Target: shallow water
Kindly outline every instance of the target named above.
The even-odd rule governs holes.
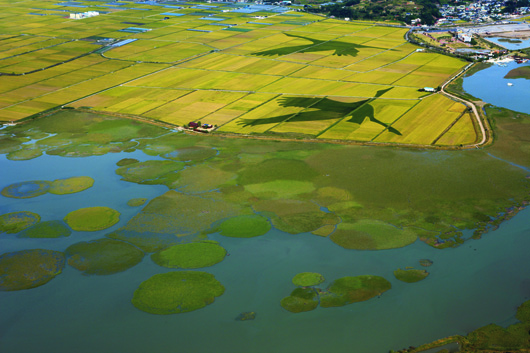
[[[220,352],[271,352],[286,353],[327,351],[336,352],[381,352],[416,345],[454,334],[464,334],[491,321],[505,326],[514,322],[515,308],[530,297],[530,260],[526,252],[530,245],[530,210],[524,210],[497,230],[487,234],[481,240],[468,242],[456,249],[437,250],[419,241],[405,248],[380,251],[359,251],[342,249],[328,239],[309,234],[291,235],[274,229],[264,236],[246,239],[224,237],[218,234],[210,235],[231,253],[223,262],[202,270],[212,273],[226,288],[225,293],[206,308],[184,314],[160,316],[145,313],[134,308],[129,300],[140,283],[155,274],[170,271],[156,265],[147,257],[137,266],[125,272],[108,276],[85,276],[70,267],[46,285],[29,290],[14,292],[0,292],[0,352],[7,352]],[[92,206],[109,206],[122,212],[119,224],[102,232],[74,232],[69,238],[49,239],[21,239],[5,234],[0,236],[1,253],[30,248],[61,250],[78,241],[96,239],[123,225],[141,209],[125,205],[129,199],[139,197],[154,198],[168,189],[158,185],[139,185],[122,181],[114,172],[116,162],[123,158],[154,159],[138,152],[83,158],[68,158],[45,156],[28,161],[14,162],[0,156],[1,187],[23,180],[46,180],[85,175],[96,179],[93,187],[80,193],[67,195],[45,195],[30,199],[0,198],[0,213],[24,210],[40,213],[43,220],[62,219],[70,210]],[[306,271],[322,273],[326,279],[324,286],[339,277],[369,274],[384,276],[394,287],[379,298],[338,308],[318,308],[311,312],[292,314],[281,308],[280,300],[294,289],[291,279],[295,274]],[[395,280],[392,272],[399,267],[414,266],[421,269],[417,261],[423,257],[435,262],[428,270],[431,274],[425,281],[409,284]],[[234,321],[242,311],[256,311],[257,317],[252,321]],[[433,157],[430,153],[424,153],[423,158]]]
[[[488,37],[484,39],[486,39],[505,48],[509,50],[517,50],[526,48],[530,47],[530,38],[527,39],[513,38],[510,39],[501,37]]]
[[[511,70],[523,66],[528,66],[529,64],[518,64],[514,62],[510,62],[505,66],[493,65],[486,69],[482,70],[469,77],[465,77],[463,81],[463,87],[465,91],[475,97],[479,98],[485,102],[498,106],[525,113],[530,113],[530,100],[527,98],[530,97],[530,80],[524,78],[512,79],[505,79],[504,76]],[[507,84],[512,82],[513,86]]]

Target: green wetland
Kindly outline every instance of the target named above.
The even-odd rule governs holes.
[[[492,322],[504,327],[517,322],[514,309],[530,297],[530,267],[526,249],[530,246],[528,217],[530,149],[515,132],[519,122],[524,129],[528,116],[519,120],[496,118],[497,144],[483,150],[435,151],[221,138],[215,136],[189,135],[133,121],[73,111],[60,111],[54,115],[0,130],[1,189],[6,191],[0,199],[0,278],[9,278],[9,282],[0,282],[0,300],[2,304],[0,352],[164,352],[176,350],[203,352],[381,352],[425,343],[447,336],[467,333]],[[28,267],[36,273],[29,283],[23,279]],[[49,192],[50,182],[63,192]],[[21,262],[32,249],[31,261]],[[516,139],[519,148],[508,148]]]

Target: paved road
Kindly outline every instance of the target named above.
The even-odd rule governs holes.
[[[470,64],[464,68],[461,72],[456,75],[451,79],[445,82],[441,87],[441,92],[446,95],[465,104],[466,106],[470,106],[476,119],[481,131],[482,137],[481,141],[475,144],[469,145],[478,147],[486,143],[487,139],[487,136],[484,124],[477,109],[475,104],[471,102],[458,97],[449,93],[445,91],[445,86],[461,75],[469,68],[474,64]]]

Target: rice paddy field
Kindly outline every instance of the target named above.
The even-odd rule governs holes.
[[[347,22],[294,11],[284,7],[218,3],[211,5],[192,3],[155,3],[87,1],[62,2],[26,0],[15,3],[0,0],[0,122],[21,120],[64,106],[145,118],[180,126],[199,121],[217,126],[217,132],[225,134],[265,134],[278,137],[444,146],[470,145],[478,140],[474,125],[465,111],[466,107],[440,94],[430,94],[418,90],[425,87],[437,87],[463,67],[466,63],[451,57],[421,51],[404,40],[405,28],[381,26],[365,22]],[[101,15],[82,19],[70,19],[70,13],[98,11]]]

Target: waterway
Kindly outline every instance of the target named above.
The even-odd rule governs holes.
[[[501,46],[509,50],[517,50],[524,49],[530,47],[530,38],[514,38],[494,37],[486,37],[488,38],[483,38]]]
[[[524,78],[512,79],[507,79],[503,77],[513,69],[523,66],[530,66],[530,64],[518,64],[514,61],[506,63],[506,66],[493,65],[486,69],[480,71],[471,76],[464,78],[463,83],[464,90],[473,96],[479,98],[485,102],[498,106],[530,114],[530,80]],[[508,83],[512,83],[511,87]]]
[[[264,236],[247,239],[227,238],[214,233],[210,238],[219,241],[231,254],[224,261],[208,269],[226,288],[225,293],[209,306],[191,313],[163,316],[152,315],[135,309],[131,303],[132,294],[139,284],[154,274],[169,271],[156,265],[147,256],[140,264],[125,272],[108,276],[85,276],[67,265],[63,273],[44,286],[24,291],[0,292],[0,351],[17,353],[104,352],[135,352],[274,353],[351,352],[376,353],[425,343],[448,335],[463,334],[491,322],[507,325],[515,322],[515,308],[530,297],[530,260],[527,250],[530,246],[530,209],[526,209],[479,241],[472,240],[455,249],[437,250],[419,241],[405,248],[379,251],[359,251],[342,249],[328,239],[309,234],[291,235],[274,229]],[[103,232],[74,232],[70,237],[55,239],[19,239],[12,235],[1,234],[0,240],[1,253],[31,248],[43,248],[63,251],[72,243],[101,238],[105,234],[125,224],[139,210],[126,205],[127,200],[138,197],[154,198],[167,190],[164,186],[134,184],[122,181],[114,172],[116,162],[125,157],[143,160],[154,158],[139,152],[83,158],[64,158],[46,155],[29,161],[15,162],[0,157],[1,178],[0,187],[22,180],[52,180],[71,176],[88,175],[95,179],[94,187],[80,193],[60,196],[49,194],[30,199],[0,199],[0,214],[23,210],[39,213],[43,220],[61,219],[72,209],[93,206],[108,206],[121,211],[120,223]],[[294,288],[290,280],[295,274],[306,271],[320,272],[329,282],[339,277],[369,274],[383,276],[391,282],[393,288],[378,298],[337,308],[318,308],[311,312],[292,314],[281,308],[279,301]],[[422,282],[408,284],[396,280],[392,273],[397,267],[418,266],[418,259],[431,258],[430,276]],[[256,311],[257,317],[252,321],[235,321],[235,317],[242,311]],[[431,151],[421,155],[430,159]]]

